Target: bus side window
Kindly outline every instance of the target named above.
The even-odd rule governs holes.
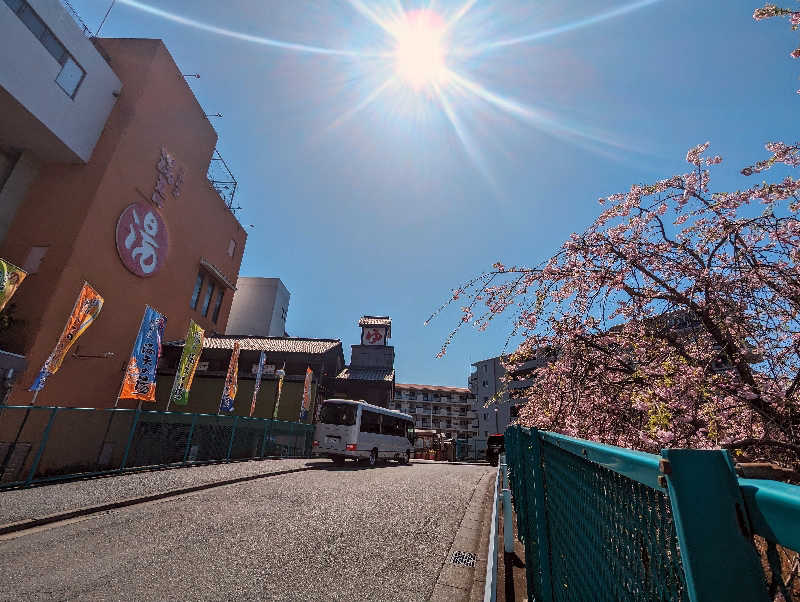
[[[380,434],[381,430],[381,415],[367,410],[362,410],[361,425],[361,432]]]

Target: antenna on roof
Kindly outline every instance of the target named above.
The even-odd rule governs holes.
[[[116,0],[112,0],[110,5],[103,18],[100,23],[100,24],[95,34],[95,37],[99,36],[99,34],[109,15],[111,11],[115,4]]]

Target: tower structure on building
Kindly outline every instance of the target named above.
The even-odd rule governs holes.
[[[351,362],[336,377],[334,387],[337,397],[352,399],[360,399],[386,408],[392,399],[395,378],[394,363],[394,347],[388,344],[391,334],[391,317],[364,315],[359,320],[358,324],[361,329],[360,344],[351,346]]]

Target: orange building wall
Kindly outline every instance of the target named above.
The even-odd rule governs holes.
[[[58,373],[50,377],[36,404],[108,408],[114,403],[146,303],[167,315],[166,340],[183,339],[191,317],[208,331],[224,332],[234,291],[227,288],[217,324],[188,306],[202,257],[214,264],[230,282],[236,283],[247,234],[205,178],[217,136],[164,45],[159,40],[102,39],[97,42],[108,55],[113,69],[123,83],[123,90],[87,166],[45,165],[13,222],[0,251],[1,256],[21,266],[32,245],[51,245],[38,273],[28,276],[14,298],[18,315],[26,324],[11,333],[28,358],[28,367],[11,392],[8,403],[30,403],[33,395],[27,390],[58,339],[84,280],[89,282],[106,300],[98,319],[76,343]],[[139,200],[149,204],[157,176],[156,165],[163,145],[185,170],[182,193],[177,199],[168,194],[161,214],[169,234],[169,255],[159,271],[149,278],[141,278],[126,270],[116,250],[115,231],[118,218],[128,205]],[[75,358],[72,352],[82,355],[115,354],[110,358]],[[231,238],[237,243],[233,258],[227,251]],[[131,403],[121,402],[119,407],[131,407]]]

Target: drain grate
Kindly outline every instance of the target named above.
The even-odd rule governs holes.
[[[467,552],[459,551],[454,551],[451,561],[453,565],[461,565],[465,566],[474,567],[475,563],[475,554]]]

